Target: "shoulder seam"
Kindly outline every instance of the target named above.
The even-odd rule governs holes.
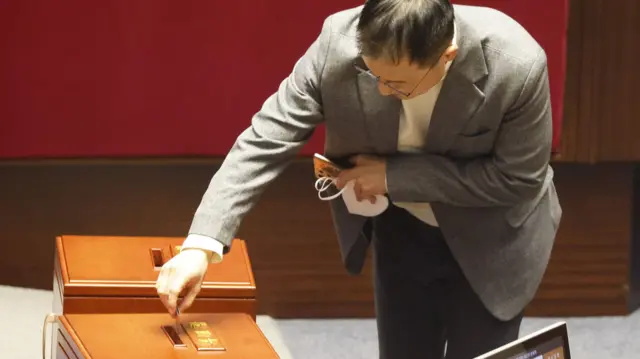
[[[501,55],[511,58],[520,62],[522,62],[526,63],[527,61],[524,59],[505,52],[499,49],[483,43],[482,47],[488,49],[489,49],[498,53]],[[539,54],[535,58],[534,62],[538,60]]]
[[[528,72],[527,76],[523,84],[522,88],[518,97],[518,101],[521,99],[524,93],[527,86],[530,82],[533,72],[534,69],[544,51],[543,49],[540,49],[535,59],[533,60]]]

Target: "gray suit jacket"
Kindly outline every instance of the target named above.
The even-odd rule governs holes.
[[[561,210],[552,180],[553,172],[549,164],[552,134],[551,109],[545,52],[519,24],[504,14],[488,8],[455,6],[458,53],[444,82],[432,116],[424,153],[409,155],[397,153],[398,120],[401,103],[397,98],[380,96],[375,81],[358,73],[351,64],[360,61],[354,34],[361,7],[339,12],[327,18],[318,37],[280,86],[253,118],[251,126],[241,134],[211,182],[194,217],[190,232],[209,236],[229,245],[245,215],[252,209],[265,189],[295,157],[320,123],[326,124],[325,154],[330,158],[360,154],[375,154],[387,157],[388,195],[393,202],[430,202],[448,244],[472,286],[488,309],[499,319],[510,319],[521,311],[535,294],[546,268],[561,215]],[[341,200],[333,200],[331,209],[345,264],[350,273],[360,273],[371,236],[367,218],[349,214]]]

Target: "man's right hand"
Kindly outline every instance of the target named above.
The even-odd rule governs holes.
[[[202,282],[206,273],[212,253],[199,249],[183,249],[180,253],[165,263],[161,269],[156,285],[157,291],[161,300],[171,315],[175,316],[177,311],[182,312],[190,307],[200,291]],[[184,298],[178,307],[178,297],[184,290]]]

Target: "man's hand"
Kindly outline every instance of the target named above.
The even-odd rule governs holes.
[[[354,180],[354,188],[356,197],[360,202],[364,199],[368,199],[374,204],[376,200],[375,195],[382,195],[386,194],[386,162],[384,158],[372,156],[359,155],[351,158],[351,162],[355,164],[354,168],[343,170],[338,177],[336,185],[338,189],[342,189],[349,181]]]
[[[210,254],[206,251],[198,249],[184,249],[180,253],[164,264],[160,272],[156,285],[157,291],[161,300],[171,315],[175,316],[177,311],[182,312],[190,307],[200,290],[203,279],[208,267]],[[177,303],[178,297],[183,290],[185,291],[184,298],[179,307]]]

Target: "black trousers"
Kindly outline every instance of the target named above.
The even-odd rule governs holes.
[[[374,219],[375,238],[373,243],[374,253],[375,295],[380,359],[472,359],[518,338],[522,315],[506,322],[496,319],[484,306],[469,284],[447,246],[439,229],[425,224],[403,209],[391,205],[387,211]]]

